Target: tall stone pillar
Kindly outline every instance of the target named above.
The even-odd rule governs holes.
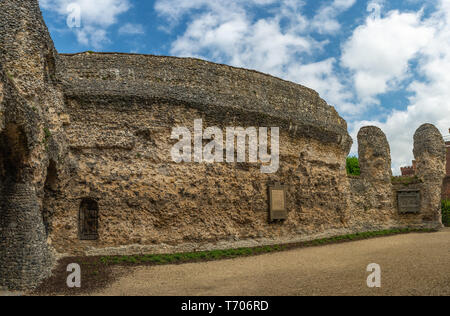
[[[27,289],[31,288],[48,274],[48,270],[52,263],[45,237],[45,232],[40,207],[34,186],[26,183],[8,183],[4,187],[2,193],[2,213],[0,217],[0,233],[1,237],[0,242],[0,286],[12,289]]]
[[[392,208],[392,184],[391,180],[392,176],[390,147],[385,134],[380,128],[373,126],[362,127],[358,134],[358,151],[361,173],[361,177],[367,190],[366,195],[368,199],[366,207],[373,209],[388,209]]]
[[[384,182],[390,185],[392,176],[390,147],[385,134],[380,128],[373,126],[362,127],[358,134],[359,158],[362,177],[371,180]]]
[[[0,287],[11,289],[27,289],[35,287],[52,270],[51,255],[43,222],[42,209],[45,183],[49,161],[63,161],[68,154],[62,124],[58,117],[65,112],[64,97],[56,82],[55,73],[55,62],[57,54],[43,20],[37,0],[0,0],[0,191]],[[59,162],[57,168],[59,172],[64,172],[65,167]]]
[[[441,207],[441,202],[442,186],[445,175],[446,150],[444,140],[438,129],[433,124],[423,124],[416,132],[414,136],[414,154],[416,161],[416,174],[422,182],[421,198],[422,200],[421,204],[423,221],[433,227],[442,228]]]

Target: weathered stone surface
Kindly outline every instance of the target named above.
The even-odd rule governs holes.
[[[0,286],[5,286],[9,288],[17,288],[26,289],[31,288],[41,280],[48,275],[48,268],[53,264],[45,237],[44,226],[42,220],[42,216],[35,189],[32,184],[25,184],[9,182],[4,184],[2,191],[0,225],[0,256],[1,260],[0,269]]]
[[[61,253],[98,253],[105,249],[126,248],[126,245],[139,244],[144,248],[165,249],[166,245],[173,247],[196,243],[199,248],[202,244],[241,240],[278,238],[304,233],[321,232],[328,228],[341,227],[345,210],[346,192],[341,183],[345,183],[345,158],[347,154],[338,144],[324,144],[314,139],[292,136],[288,129],[282,130],[281,137],[280,170],[274,174],[261,174],[260,164],[185,164],[177,164],[172,161],[170,151],[174,143],[170,138],[172,126],[185,126],[193,130],[193,119],[201,117],[204,121],[204,126],[247,126],[246,117],[217,118],[183,105],[158,102],[150,100],[131,103],[118,99],[105,102],[99,98],[97,102],[69,99],[68,108],[72,123],[66,129],[71,150],[70,161],[73,166],[70,181],[47,200],[54,214],[50,226],[52,245]],[[100,240],[79,242],[76,222],[82,197],[90,197],[99,201],[100,215]],[[279,182],[288,186],[288,220],[283,224],[268,224],[269,203],[267,186]],[[102,140],[108,142],[98,146],[92,140]],[[78,135],[91,135],[91,140],[85,138]],[[122,146],[129,143],[135,147]]]
[[[248,126],[277,126],[290,131],[293,135],[314,138],[322,142],[340,145],[344,151],[348,151],[352,143],[347,131],[347,124],[337,113],[334,108],[329,106],[314,90],[261,73],[212,63],[197,59],[123,54],[81,53],[73,55],[60,55],[57,64],[58,77],[62,79],[66,95],[87,102],[121,100],[125,108],[136,102],[143,104],[164,103],[171,107],[178,106],[185,106],[214,117],[221,119],[245,121]]]
[[[0,64],[0,133],[2,132],[5,127],[5,114],[6,102],[8,98],[8,84],[7,77],[2,68],[1,63]]]
[[[440,181],[445,177],[446,171],[446,149],[444,140],[441,133],[439,131],[433,124],[423,124],[416,132],[414,136],[414,155],[417,162],[417,175],[421,178]]]
[[[414,155],[417,162],[417,176],[423,181],[422,190],[422,199],[423,221],[434,223],[439,226],[442,226],[442,222],[440,202],[442,195],[441,189],[446,173],[446,149],[444,140],[438,129],[433,124],[423,124],[416,132],[414,136]]]
[[[369,180],[383,181],[390,184],[392,175],[391,164],[390,146],[385,135],[382,130],[377,127],[372,126],[362,127],[358,134],[358,149],[361,172],[361,176]]]
[[[361,177],[349,177],[350,186],[349,195],[350,201],[348,214],[350,218],[350,225],[353,227],[362,227],[366,229],[369,227],[377,227],[381,228],[386,225],[394,226],[398,224],[399,219],[396,213],[392,189],[391,178],[392,173],[391,168],[391,163],[390,148],[385,135],[379,128],[372,126],[368,126],[360,129],[358,136],[358,145]]]
[[[56,53],[46,27],[43,21],[37,1],[19,1],[5,0],[0,2],[0,70],[1,76],[0,129],[0,187],[1,191],[0,230],[1,241],[0,246],[0,286],[7,286],[11,288],[31,288],[49,273],[52,267],[51,258],[42,216],[42,208],[47,169],[50,159],[57,161],[59,157],[64,157],[65,136],[62,130],[56,114],[64,110],[64,101],[62,92],[55,83],[55,59]]]
[[[0,6],[0,182],[0,286],[13,289],[33,287],[50,272],[54,256],[74,255],[123,254],[206,250],[301,241],[349,233],[397,227],[438,227],[442,161],[439,136],[434,127],[427,125],[419,129],[415,139],[415,154],[418,159],[420,179],[407,187],[420,190],[424,197],[421,213],[402,215],[397,211],[396,191],[402,184],[391,185],[390,150],[384,132],[374,127],[362,128],[358,136],[362,173],[361,177],[347,177],[345,163],[352,141],[347,131],[346,122],[314,90],[260,73],[194,59],[118,54],[85,53],[73,55],[57,55],[35,0],[2,0]],[[170,151],[175,142],[170,139],[172,128],[182,126],[193,129],[194,120],[202,118],[205,127],[280,127],[280,166],[276,174],[262,174],[259,163],[173,163]],[[79,223],[80,205],[85,198],[98,202],[99,240],[80,240]],[[277,183],[286,186],[287,221],[269,224],[268,187]]]
[[[47,200],[48,208],[53,210],[50,228],[52,244],[59,252],[78,253],[92,253],[133,244],[164,249],[165,245],[200,244],[230,240],[267,239],[301,233],[311,233],[342,226],[345,221],[346,202],[345,159],[351,144],[345,121],[312,90],[260,73],[193,59],[136,55],[84,53],[58,56],[57,75],[62,81],[66,95],[70,123],[65,128],[71,150],[70,161],[72,172],[70,181]],[[272,175],[261,174],[259,164],[176,164],[171,160],[170,150],[174,143],[170,138],[172,127],[183,126],[193,129],[193,120],[202,117],[205,127],[217,126],[223,129],[228,126],[276,126],[281,128],[281,165],[279,171]],[[76,226],[80,200],[83,196],[99,200],[100,212],[100,241],[79,241]],[[285,225],[268,223],[268,185],[278,182],[288,185],[289,215]]]
[[[0,104],[3,104],[4,96],[4,85],[1,81],[0,83]],[[2,113],[2,118],[3,116],[3,110],[2,112],[3,107],[1,108],[0,109],[1,113]]]

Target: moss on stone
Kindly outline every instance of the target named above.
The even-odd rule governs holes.
[[[411,177],[399,176],[395,176],[390,180],[392,180],[392,184],[402,184],[406,186],[414,184],[418,184],[423,182],[416,176]]]

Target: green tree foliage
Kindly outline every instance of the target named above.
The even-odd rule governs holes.
[[[446,200],[442,201],[442,221],[445,226],[450,227],[450,200]]]
[[[346,166],[348,176],[349,175],[359,176],[361,173],[360,171],[359,160],[357,157],[353,156],[351,157],[347,157]]]

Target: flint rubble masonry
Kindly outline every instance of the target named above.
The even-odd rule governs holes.
[[[345,120],[313,90],[258,72],[216,64],[197,59],[110,53],[57,54],[36,0],[2,0],[0,6],[0,287],[19,289],[33,288],[49,274],[57,258],[72,255],[102,255],[176,252],[232,248],[294,242],[351,233],[400,227],[441,228],[439,203],[445,171],[445,149],[442,137],[434,126],[426,124],[418,129],[413,141],[419,180],[408,187],[422,191],[421,213],[403,215],[398,213],[396,191],[405,187],[391,184],[390,147],[383,132],[376,127],[364,127],[358,135],[361,164],[361,177],[347,177],[345,163],[352,143]],[[228,126],[257,127],[279,127],[279,169],[274,173],[260,173],[261,163],[174,163],[170,151],[177,140],[171,140],[172,128],[182,125],[193,131],[195,119],[201,119],[206,126],[216,126],[223,130]],[[286,187],[287,221],[270,223],[268,187],[278,183]],[[94,217],[83,206],[83,200],[96,205]],[[81,240],[80,227],[90,234],[95,240]]]

